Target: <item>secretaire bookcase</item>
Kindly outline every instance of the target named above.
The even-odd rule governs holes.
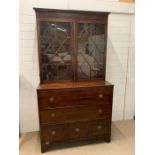
[[[108,13],[100,12],[73,11],[63,10],[56,10],[35,8],[37,23],[38,47],[40,78],[40,83],[37,89],[40,130],[41,147],[41,151],[44,152],[51,148],[54,148],[58,145],[69,144],[79,142],[87,142],[99,140],[103,141],[110,142],[111,134],[112,101],[113,97],[113,85],[105,80],[106,66],[107,27]]]

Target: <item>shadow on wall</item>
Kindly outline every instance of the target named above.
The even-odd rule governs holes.
[[[34,87],[31,83],[33,82],[28,81],[25,77],[21,75],[20,78],[19,98],[19,115],[20,125],[21,133],[25,132],[38,131],[39,129],[38,114],[37,95],[36,91],[36,87]]]
[[[19,117],[20,123],[20,128],[22,133],[25,132],[37,131],[39,130],[39,126],[38,111],[37,96],[36,89],[39,83],[39,70],[38,65],[39,67],[38,61],[37,42],[37,30],[35,25],[35,28],[34,39],[30,41],[34,42],[31,44],[33,45],[32,48],[30,46],[30,51],[26,49],[26,52],[29,52],[25,55],[29,55],[29,59],[28,63],[23,60],[20,61],[24,63],[19,64],[21,65],[20,69],[23,74],[20,75],[20,86],[19,91],[20,89],[19,98],[19,113],[20,119]],[[21,48],[21,51],[24,51],[25,49],[23,48],[25,47]],[[23,52],[24,53],[21,52],[21,55],[23,54],[24,55],[25,53]]]
[[[127,58],[128,54],[128,49],[127,45],[123,47],[117,47],[117,46],[115,47],[113,43],[109,37],[108,37],[107,54],[107,78],[110,79],[110,77],[112,81],[116,81],[116,83],[118,79],[123,79],[123,77],[126,77]],[[123,82],[125,81],[123,81],[119,84],[124,84]]]
[[[128,47],[127,42],[126,41],[123,48],[123,43],[121,47],[117,47],[119,46],[116,44],[120,42],[112,42],[112,41],[108,36],[107,54],[107,58],[106,75],[106,80],[114,84],[114,88],[113,107],[113,111],[112,116],[113,114],[113,120],[123,120],[124,114],[124,110],[125,100],[124,102],[125,94],[126,77],[127,71],[127,65]]]

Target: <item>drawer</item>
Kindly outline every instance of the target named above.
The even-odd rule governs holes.
[[[101,120],[88,121],[84,122],[80,122],[69,124],[69,133],[68,138],[71,139],[85,139],[89,138],[100,137],[106,135],[111,130],[110,127],[110,123],[111,123],[110,119],[99,119]]]
[[[72,105],[73,103],[73,91],[71,90],[49,90],[47,91],[38,91],[38,95],[39,107],[41,109],[47,108],[58,107],[62,107],[68,105]]]
[[[100,118],[104,118],[108,116],[111,116],[112,106],[107,104],[108,105],[102,105],[84,106],[71,107],[61,108],[55,108],[48,110],[41,110],[40,113],[40,119],[41,123],[56,123],[71,122],[81,120],[90,120]]]
[[[83,105],[91,105],[95,103],[98,104],[111,104],[112,102],[113,87],[111,86],[105,86],[103,87],[99,87],[85,88],[75,89],[57,90],[52,90],[38,91],[38,95],[39,107],[40,109],[44,109],[58,107],[70,106]]]
[[[111,132],[111,119],[102,120],[104,119],[100,120],[96,120],[89,123],[87,125],[89,128],[89,132],[88,136],[93,138],[94,137],[98,137],[99,135],[99,137],[103,135],[109,135]]]
[[[76,91],[74,95],[75,95],[75,102],[78,103],[86,103],[90,104],[99,103],[110,104],[112,103],[113,87],[111,86],[104,86],[106,87],[101,87],[85,88],[77,90]]]
[[[99,120],[87,121],[81,121],[73,123],[69,123],[53,125],[45,125],[41,126],[41,135],[42,145],[47,146],[49,146],[53,144],[67,142],[76,140],[94,138],[103,137],[109,135],[111,130],[110,123],[111,123],[110,119],[97,119]]]
[[[48,145],[63,141],[67,138],[67,134],[66,136],[67,130],[66,125],[62,124],[57,124],[59,125],[49,125],[41,126],[41,136],[42,144],[48,146]]]
[[[87,126],[85,122],[77,122],[75,123],[71,123],[68,125],[69,131],[68,138],[71,139],[79,139],[88,137],[89,130],[88,132],[87,127]]]

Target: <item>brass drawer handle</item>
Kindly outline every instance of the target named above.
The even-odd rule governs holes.
[[[104,111],[102,109],[98,109],[98,113],[102,114],[101,113]]]
[[[78,132],[81,130],[79,128],[75,128],[75,131]]]
[[[46,140],[45,145],[49,145],[50,143],[51,142],[47,141]]]
[[[97,129],[100,130],[102,129],[102,126],[100,125],[98,125]]]
[[[53,113],[50,115],[52,119],[53,118],[55,117],[55,113]]]
[[[50,97],[49,100],[51,103],[54,102],[55,98],[54,100],[54,97]]]
[[[98,96],[101,100],[103,98],[103,94],[99,94]]]
[[[54,131],[51,131],[51,133],[52,135],[56,135],[56,131],[52,130]]]

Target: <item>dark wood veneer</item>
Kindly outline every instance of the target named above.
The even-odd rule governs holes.
[[[98,140],[103,141],[110,142],[111,136],[112,101],[113,99],[113,85],[105,80],[106,66],[106,50],[108,13],[83,11],[63,10],[56,10],[35,8],[37,20],[38,48],[40,79],[40,83],[37,89],[40,132],[41,146],[41,152],[44,152],[51,148],[56,148],[57,145],[66,144],[73,144],[80,141],[87,142]],[[87,69],[84,71],[79,66],[84,63],[77,57],[82,56],[87,64],[90,68],[90,75],[86,73]],[[48,32],[54,35],[53,29],[66,32],[64,33],[59,32],[55,44],[53,40],[54,36],[48,36]],[[102,45],[102,52],[97,47],[97,42],[94,43],[93,37],[98,37],[98,40],[103,41],[104,47]],[[78,27],[81,35],[84,30],[88,32],[83,36],[84,42],[79,40]],[[67,32],[67,27],[65,30],[62,23],[70,22],[71,26],[69,30],[70,33]],[[78,48],[83,46],[83,42],[87,45],[82,49],[86,52],[84,57]],[[63,54],[66,52],[72,60],[68,59],[65,63]],[[62,39],[64,34],[70,39],[69,42],[63,43],[66,42]],[[96,56],[99,51],[103,54],[103,59]],[[89,46],[93,46],[96,47],[96,51],[91,51]],[[46,28],[41,35],[41,24],[44,20],[43,26],[42,24],[43,29]],[[71,65],[71,70],[67,70],[68,65]],[[63,59],[63,63],[58,62],[59,59]],[[59,77],[64,74],[66,78],[61,78]],[[70,49],[70,53],[65,51],[66,49]],[[56,62],[53,61],[54,58],[58,58]],[[62,73],[59,73],[60,67],[62,72]],[[58,38],[62,41],[63,42],[59,42]],[[94,56],[93,52],[97,52]],[[51,25],[52,28],[48,29]],[[82,25],[78,25],[79,22]],[[92,62],[91,58],[94,58]],[[66,76],[65,73],[69,73]]]
[[[111,105],[105,105],[99,104],[101,105],[94,105],[90,106],[84,105],[86,106],[81,106],[63,107],[55,108],[51,109],[43,110],[40,111],[41,119],[41,123],[53,123],[72,122],[80,120],[91,120],[100,118],[104,118],[111,114]]]

